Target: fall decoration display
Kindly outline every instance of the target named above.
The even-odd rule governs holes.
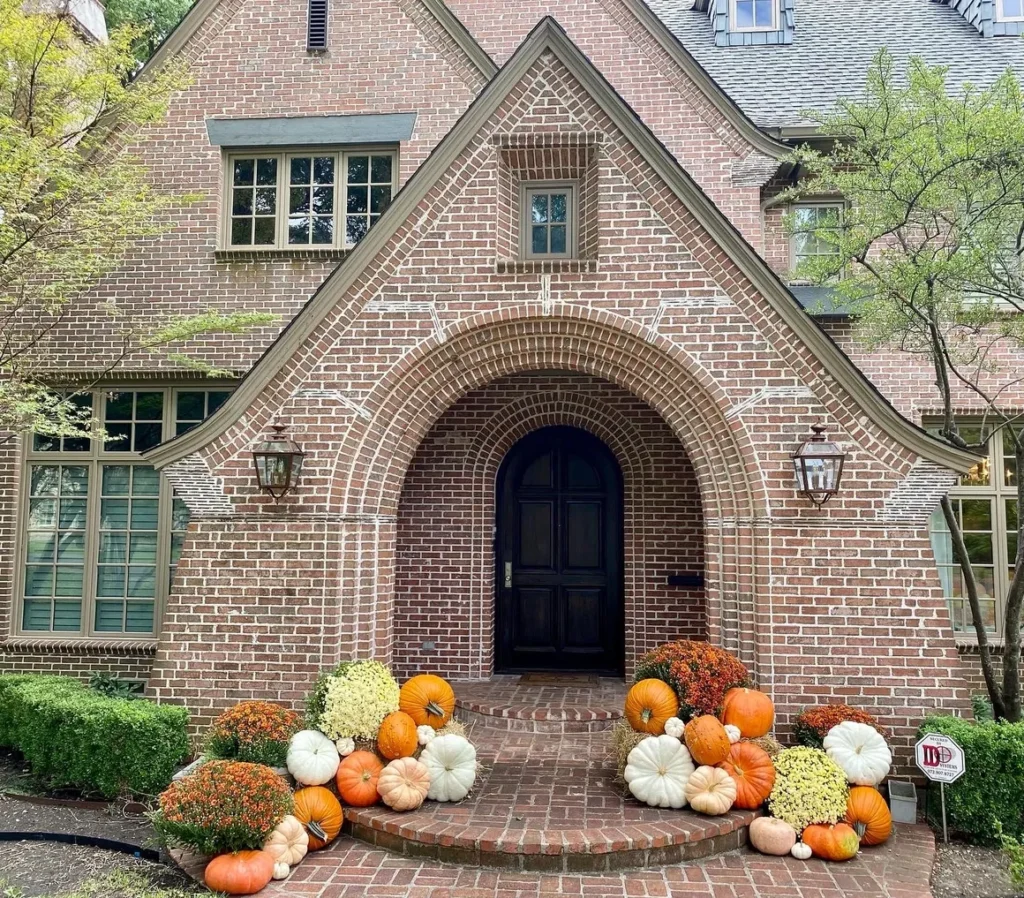
[[[727,737],[729,738],[730,744],[734,744],[740,741],[742,737],[742,734],[739,728],[730,724],[726,724],[724,727]]]
[[[889,808],[877,789],[869,786],[854,786],[849,793],[844,822],[854,828],[863,846],[873,846],[881,844],[888,840],[892,831],[892,818]]]
[[[749,677],[747,670],[739,660],[726,651],[704,642],[682,640],[663,645],[639,659],[635,677],[636,681],[652,678],[661,680],[669,685],[677,695],[680,706],[678,716],[684,720],[704,714],[716,715],[720,710],[725,694],[729,689],[747,684]]]
[[[728,773],[720,768],[709,766],[702,766],[697,768],[687,781],[685,788],[685,796],[691,808],[700,813],[715,816],[727,813],[733,805],[736,797],[736,783]]]
[[[679,740],[667,735],[645,737],[629,754],[624,773],[624,778],[632,795],[642,802],[654,807],[681,808],[687,804],[686,785],[695,769],[689,751]]]
[[[685,725],[684,737],[686,745],[696,764],[713,766],[722,762],[729,756],[730,742],[723,726],[718,719],[710,715],[703,715],[693,719]]]
[[[771,814],[784,820],[801,832],[812,823],[832,824],[842,819],[846,810],[847,788],[845,773],[822,751],[806,747],[796,747],[784,750],[774,759],[776,774],[775,783],[769,797],[769,809]]]
[[[736,782],[736,792],[735,807],[746,810],[755,810],[761,807],[772,791],[776,776],[775,767],[767,752],[752,742],[738,742],[730,746],[729,756],[720,765]]]
[[[242,762],[215,760],[203,764],[196,772],[173,783],[159,796],[159,809],[153,816],[154,829],[167,844],[191,849],[200,854],[212,855],[248,850],[260,850],[282,819],[293,811],[292,792],[282,778],[267,766]]]
[[[774,722],[774,705],[770,697],[764,693],[754,689],[740,687],[729,690],[724,697],[721,715],[722,723],[737,726],[744,738],[757,738],[767,735]]]
[[[274,870],[274,859],[269,853],[261,850],[248,850],[224,854],[213,858],[206,866],[203,879],[208,888],[215,892],[221,892],[231,895],[251,895],[263,889],[271,880]]]
[[[417,727],[416,729],[418,745],[422,746],[426,746],[436,737],[437,731],[429,725],[425,724]]]
[[[683,739],[686,725],[684,721],[677,717],[673,717],[666,720],[664,729],[665,734],[679,739]]]
[[[286,760],[288,770],[298,783],[305,785],[321,785],[331,780],[337,771],[340,758],[334,742],[316,730],[303,730],[292,737],[288,750]]]
[[[216,719],[206,740],[205,753],[208,758],[230,759],[276,767],[284,767],[290,738],[301,729],[301,719],[298,714],[279,705],[263,701],[244,701],[225,711]]]
[[[774,736],[768,735],[756,739],[748,740],[767,752],[769,756],[773,759],[783,750],[783,747]]]
[[[796,717],[793,724],[794,734],[800,744],[819,749],[823,748],[823,740],[830,730],[841,722],[848,720],[866,724],[875,728],[884,737],[886,733],[875,717],[866,711],[840,703],[832,703],[805,709]]]
[[[625,701],[625,716],[634,730],[652,735],[664,734],[666,722],[677,715],[679,704],[675,693],[669,685],[659,679],[645,679],[637,682],[630,688]]]
[[[359,749],[342,760],[336,773],[336,785],[339,795],[346,804],[356,807],[368,807],[376,804],[379,798],[377,790],[378,778],[384,766],[374,753]]]
[[[336,740],[335,745],[340,757],[346,757],[354,752],[356,749],[355,741],[350,737],[344,737]]]
[[[269,852],[276,862],[280,862],[290,867],[296,865],[306,856],[309,845],[309,836],[302,822],[291,814],[284,817],[271,834],[263,846],[263,850]]]
[[[791,847],[790,854],[795,858],[801,860],[807,860],[811,858],[812,852],[810,846],[798,841]]]
[[[377,790],[384,804],[396,811],[401,812],[416,810],[421,806],[428,793],[430,785],[430,776],[427,767],[421,762],[410,757],[404,757],[387,764],[378,779]]]
[[[387,667],[376,661],[343,662],[334,671],[319,678],[308,703],[308,719],[333,741],[345,737],[367,741],[374,740],[382,722],[387,715],[399,709],[399,687]]]
[[[342,826],[343,816],[341,805],[330,790],[322,786],[310,786],[298,790],[294,796],[294,815],[308,833],[308,851],[318,851],[330,844],[337,836]]]
[[[477,764],[476,757],[476,750],[466,738],[452,733],[439,735],[424,748],[419,759],[427,769],[429,776],[429,786],[428,797],[432,800],[443,802],[460,801],[468,795],[475,781]]]
[[[774,817],[759,817],[751,822],[748,829],[748,834],[751,845],[760,853],[776,856],[784,856],[790,853],[797,841],[797,834],[794,828],[784,821]]]
[[[455,706],[455,695],[449,683],[441,677],[431,674],[421,674],[412,678],[402,686],[399,699],[399,708],[413,719],[416,725],[428,725],[436,730],[442,728],[451,719]]]
[[[859,840],[853,828],[843,822],[835,824],[814,824],[805,828],[801,837],[802,842],[810,848],[814,856],[829,861],[844,861],[853,858],[859,850]]]
[[[831,729],[822,742],[827,755],[841,767],[849,782],[855,785],[868,786],[879,785],[888,773],[892,762],[892,755],[883,737],[871,725],[850,721],[844,721]]]
[[[377,741],[377,748],[379,752],[385,759],[394,760],[413,755],[418,748],[417,726],[414,720],[406,712],[398,711],[386,716],[378,732]]]

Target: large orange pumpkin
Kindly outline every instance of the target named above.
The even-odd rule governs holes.
[[[384,766],[378,757],[372,752],[361,750],[353,753],[341,760],[336,776],[336,784],[339,794],[344,802],[355,807],[368,807],[377,803],[379,799],[377,788],[379,776]]]
[[[759,746],[751,742],[738,742],[730,746],[729,756],[720,765],[737,783],[737,797],[734,805],[737,809],[754,810],[760,808],[771,792],[775,782],[776,775],[774,765],[768,753]]]
[[[832,825],[816,824],[806,827],[803,831],[801,839],[811,850],[814,856],[829,861],[843,861],[851,859],[857,854],[859,847],[859,840],[855,831],[844,822]]]
[[[889,808],[876,788],[868,786],[853,786],[849,792],[845,822],[854,828],[860,838],[861,844],[867,846],[882,844],[890,837],[892,830],[892,818]]]
[[[687,722],[684,732],[684,741],[694,760],[700,765],[716,766],[728,757],[730,750],[730,741],[722,723],[716,718],[710,715],[704,715]]]
[[[632,686],[627,695],[624,713],[631,727],[636,731],[656,735],[663,735],[666,721],[677,715],[679,708],[678,699],[673,689],[661,680],[651,678],[640,681]]]
[[[737,726],[744,738],[759,738],[764,736],[770,731],[774,721],[774,706],[770,697],[754,689],[737,687],[729,690],[724,696],[721,718],[722,723]]]
[[[384,718],[379,729],[377,739],[377,748],[384,758],[391,760],[412,756],[418,747],[418,742],[416,729],[417,725],[410,715],[401,711],[396,711]]]
[[[214,892],[221,892],[231,895],[250,895],[259,892],[271,881],[274,867],[274,858],[268,851],[245,851],[220,855],[212,859],[205,868],[204,879],[207,886]]]
[[[332,842],[340,832],[343,819],[343,813],[340,803],[330,790],[322,786],[311,786],[300,789],[294,793],[294,815],[306,830],[309,836],[308,851],[318,851]]]
[[[451,719],[455,706],[455,695],[449,683],[441,677],[431,674],[422,674],[413,677],[401,687],[399,699],[399,709],[410,716],[417,726],[429,725],[436,730],[442,728]]]

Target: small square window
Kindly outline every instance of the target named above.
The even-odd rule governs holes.
[[[778,29],[777,15],[778,11],[778,0],[732,0],[731,7],[731,30],[740,32],[759,31],[773,31]]]
[[[997,0],[997,21],[1024,21],[1024,0]]]
[[[522,197],[522,242],[523,256],[527,259],[567,259],[576,256],[576,186],[571,184],[525,185]]]

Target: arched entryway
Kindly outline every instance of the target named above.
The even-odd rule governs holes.
[[[623,585],[623,494],[621,469],[610,449],[600,440],[577,427],[541,427],[518,441],[507,454],[498,473],[496,496],[496,627],[495,668],[498,673],[550,671],[620,675],[624,672]]]

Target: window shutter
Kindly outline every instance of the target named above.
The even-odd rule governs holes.
[[[307,49],[312,50],[322,50],[327,48],[328,0],[309,0],[308,17],[308,32]]]

